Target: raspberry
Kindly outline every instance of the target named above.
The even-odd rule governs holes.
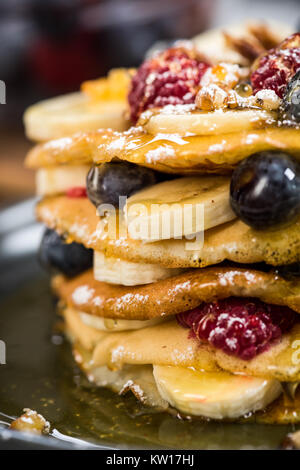
[[[282,99],[287,86],[290,80],[300,68],[300,33],[296,33],[287,39],[276,48],[272,49],[260,58],[256,69],[251,76],[251,82],[254,95],[261,89],[272,89]]]
[[[193,336],[208,343],[230,355],[236,356],[244,360],[249,360],[268,349],[271,344],[279,340],[284,332],[288,331],[292,327],[296,320],[297,314],[287,307],[266,304],[260,300],[248,298],[239,298],[231,297],[224,300],[208,303],[203,303],[198,307],[192,310],[177,315],[177,320],[182,327],[190,328]]]
[[[67,197],[74,198],[78,198],[87,197],[87,192],[85,187],[80,187],[80,186],[78,187],[73,187],[67,190],[66,193]]]
[[[167,106],[165,105],[189,104],[193,103],[198,90],[200,81],[204,73],[209,66],[208,64],[198,59],[192,50],[176,47],[178,48],[171,48],[144,62],[137,71],[132,80],[128,98],[130,109],[131,119],[135,123],[142,112],[150,108]]]

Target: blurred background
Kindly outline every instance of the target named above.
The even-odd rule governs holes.
[[[111,67],[136,66],[142,61],[146,51],[157,41],[191,37],[210,27],[225,25],[252,18],[261,19],[275,19],[289,23],[297,28],[300,21],[300,0],[197,0],[0,0],[0,79],[6,83],[6,104],[0,104],[0,208],[34,194],[33,174],[21,166],[24,156],[31,144],[25,139],[22,121],[22,114],[27,106],[41,99],[77,90],[83,80],[103,76]]]

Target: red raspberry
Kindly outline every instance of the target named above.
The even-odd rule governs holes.
[[[256,69],[251,76],[251,82],[254,95],[261,89],[270,89],[276,92],[279,97],[283,98],[286,87],[290,80],[300,68],[300,33],[296,33],[288,38],[276,48],[272,49],[258,60],[258,64]]]
[[[204,73],[209,66],[208,64],[200,60],[192,50],[176,47],[178,48],[171,48],[144,62],[137,71],[132,80],[128,98],[130,109],[131,118],[134,123],[137,121],[141,113],[149,108],[162,107],[170,104],[174,105],[179,104],[190,104],[194,102],[196,94],[198,90],[200,81]]]
[[[194,336],[201,340],[208,341],[208,343],[230,355],[236,356],[244,360],[249,360],[268,349],[271,344],[279,340],[284,332],[288,331],[292,327],[296,320],[297,314],[287,307],[266,304],[260,300],[247,298],[239,298],[231,297],[224,300],[208,303],[204,303],[192,310],[177,315],[177,320],[183,327],[190,328]]]
[[[87,197],[86,187],[73,187],[69,189],[66,192],[67,197],[74,198],[78,198]]]

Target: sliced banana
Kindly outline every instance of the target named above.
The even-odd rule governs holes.
[[[83,312],[79,312],[80,320],[86,325],[101,331],[113,332],[131,330],[135,330],[144,328],[155,325],[164,321],[164,318],[156,318],[154,319],[141,321],[137,320],[113,319],[109,318],[99,317]]]
[[[86,177],[90,167],[89,165],[64,165],[38,169],[36,173],[36,191],[39,196],[47,196],[62,193],[73,187],[86,187]]]
[[[181,238],[212,228],[234,219],[235,215],[230,207],[229,194],[230,178],[218,176],[204,176],[202,177],[188,177],[176,179],[157,184],[140,191],[128,199],[124,209],[124,213],[130,238],[149,242],[166,239]]]
[[[190,415],[202,416],[214,419],[236,418],[244,416],[248,413],[263,409],[280,395],[282,391],[280,382],[276,380],[268,380],[251,376],[235,375],[225,372],[214,372],[196,371],[192,369],[169,366],[161,366],[155,365],[153,368],[155,380],[162,397],[175,408],[184,413]]]
[[[122,101],[105,101],[92,104],[88,96],[81,92],[77,92],[42,101],[28,108],[24,115],[24,119],[25,129],[27,137],[35,141],[46,141],[67,136],[77,132],[95,131],[100,128],[111,128],[115,130],[122,131],[127,129],[128,123],[123,115],[126,108],[126,102]]]
[[[126,286],[132,286],[152,283],[164,279],[171,277],[178,274],[183,271],[182,269],[168,268],[163,267],[158,264],[149,264],[128,262],[117,258],[110,257],[106,257],[104,253],[98,251],[94,251],[94,278],[99,281]]]
[[[147,132],[153,135],[166,134],[178,134],[182,136],[191,135],[208,135],[227,134],[235,132],[248,131],[252,129],[256,129],[266,123],[270,124],[275,122],[275,115],[269,111],[257,109],[235,110],[223,110],[221,109],[210,112],[200,112],[202,111],[180,113],[176,110],[176,105],[174,108],[166,107],[156,114],[154,113],[144,125]]]

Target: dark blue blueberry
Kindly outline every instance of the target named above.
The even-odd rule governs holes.
[[[91,202],[97,207],[101,204],[111,204],[117,208],[119,205],[119,197],[121,196],[130,197],[131,195],[147,186],[155,184],[157,180],[156,174],[153,170],[130,163],[126,162],[116,162],[112,163],[108,163],[98,166],[93,166],[88,173],[87,178],[87,194]]]
[[[284,117],[292,121],[297,121],[295,122],[300,123],[300,69],[293,77],[290,81],[287,87],[285,94],[283,98],[283,108],[285,113]]]
[[[85,248],[83,245],[75,242],[69,243],[65,243],[62,237],[57,234],[54,230],[46,229],[41,242],[39,256],[41,264],[48,269],[54,269],[64,274],[69,277],[73,277],[92,267],[93,259],[93,250]]]
[[[233,173],[231,181],[230,194],[230,199],[232,208],[236,215],[247,224],[252,227],[259,230],[282,226],[291,222],[300,214],[300,168],[299,163],[287,154],[279,151],[265,151],[253,155],[242,161]]]

